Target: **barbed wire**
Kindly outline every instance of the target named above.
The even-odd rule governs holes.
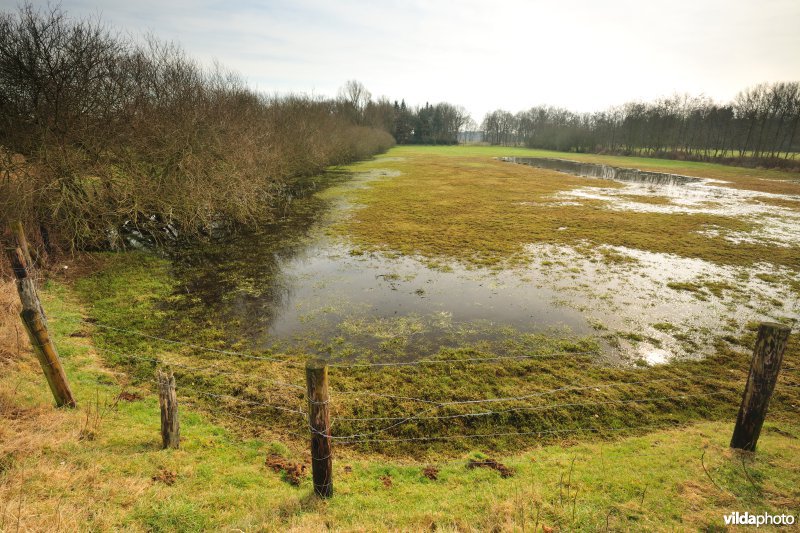
[[[727,390],[708,393],[686,394],[671,396],[665,396],[649,398],[642,398],[623,400],[612,400],[592,402],[575,402],[550,404],[543,406],[537,406],[517,407],[494,411],[484,411],[473,413],[466,413],[447,415],[429,416],[431,417],[422,416],[414,418],[414,420],[428,420],[451,419],[487,416],[503,414],[510,412],[525,411],[542,411],[565,407],[577,407],[597,405],[643,403],[683,399],[701,397],[708,397],[728,394]],[[332,421],[380,421],[403,420],[407,417],[372,417],[362,418],[340,417],[333,417]]]
[[[369,363],[330,363],[326,366],[333,368],[385,367],[416,366],[427,365],[448,364],[486,362],[539,359],[569,355],[599,355],[598,351],[585,351],[581,352],[564,351],[558,352],[512,356],[501,356],[478,358],[438,359],[426,359],[414,361],[387,362]]]
[[[250,400],[227,394],[222,394],[209,392],[196,389],[191,389],[196,393],[204,396],[222,399],[230,399],[242,403],[253,406],[266,407],[287,412],[299,414],[305,417],[309,414],[301,409],[294,409],[282,406],[279,406],[272,404]]]
[[[308,425],[308,429],[311,433],[336,440],[338,444],[379,443],[425,441],[435,441],[484,438],[556,435],[584,432],[592,432],[596,433],[632,431],[646,429],[661,429],[686,423],[679,421],[666,421],[660,425],[645,425],[620,427],[604,426],[528,431],[506,431],[472,434],[444,435],[428,435],[416,437],[401,437],[371,438],[375,435],[397,426],[397,424],[375,431],[343,436],[329,435]],[[672,396],[637,398],[622,400],[606,400],[594,402],[576,402],[551,404],[543,406],[517,407],[491,412],[470,413],[429,418],[434,419],[501,414],[508,411],[525,410],[539,411],[561,407],[574,407],[590,405],[623,404],[676,400],[727,394],[731,391],[715,391],[707,393],[683,394]],[[188,390],[202,396],[220,399],[227,399],[252,406],[270,408],[299,415],[308,423],[308,412],[301,410],[242,398],[228,394],[222,394],[200,389],[192,384],[181,382],[178,391],[181,397],[192,400],[192,396],[184,391]],[[257,421],[252,418],[227,410],[223,411],[223,406],[208,404],[208,408],[224,414],[221,418],[233,417],[253,423]],[[770,412],[777,415],[800,412],[800,408],[783,407]],[[308,433],[301,433],[282,429],[283,434],[289,435],[302,439],[308,438]],[[650,383],[663,380],[650,380],[641,382],[619,382],[607,385],[627,385],[639,383]],[[541,392],[552,392],[566,389],[562,387]],[[106,386],[109,384],[98,380],[96,384]],[[144,382],[158,383],[158,379],[151,379]],[[338,420],[347,420],[343,418],[331,420],[331,426]],[[369,418],[349,420],[375,420]],[[403,422],[413,417],[404,417]]]
[[[516,396],[453,400],[433,400],[426,398],[380,393],[372,391],[332,391],[332,396],[361,396],[386,399],[398,402],[418,402],[428,406],[420,411],[403,416],[383,417],[333,417],[331,424],[342,421],[359,422],[394,422],[389,425],[375,430],[339,436],[320,431],[308,426],[311,433],[334,439],[339,443],[430,441],[515,436],[546,435],[581,432],[623,431],[645,429],[655,429],[661,427],[649,425],[626,427],[593,427],[515,432],[507,431],[473,434],[445,435],[428,435],[416,437],[374,437],[412,421],[456,419],[500,415],[512,412],[529,411],[535,412],[560,408],[631,404],[680,400],[729,394],[728,389],[702,393],[691,393],[668,396],[575,402],[565,402],[545,405],[521,406],[467,413],[427,416],[436,410],[456,406],[521,402],[565,392],[606,389],[616,387],[626,387],[668,382],[706,386],[720,386],[709,382],[695,382],[688,376],[677,376],[635,381],[619,381],[586,385],[568,385]],[[452,359],[423,359],[415,361],[364,363],[328,363],[330,368],[368,368],[399,367],[530,360],[557,357],[598,355],[598,351],[558,352],[509,356],[479,357]],[[83,324],[213,353],[297,367],[302,362],[273,357],[259,356],[233,350],[217,349],[80,319]],[[184,390],[210,398],[230,400],[254,407],[262,407],[302,416],[308,423],[308,413],[301,408],[293,408],[202,389],[181,381],[181,396],[190,397]],[[173,366],[196,372],[209,372],[219,376],[236,376],[242,378],[252,378],[250,374],[222,369],[217,365],[199,367],[168,360],[100,349],[118,357],[135,359]],[[269,378],[260,378],[262,381],[303,391],[306,387]],[[252,422],[252,419],[228,410],[224,414]],[[799,383],[779,381],[779,387],[800,387]],[[798,372],[795,366],[783,366],[787,372]],[[304,438],[309,435],[287,431],[286,433]],[[775,414],[796,412],[791,409],[783,411],[779,410]],[[218,406],[210,406],[216,409],[223,409]]]
[[[238,371],[218,370],[214,364],[206,367],[197,367],[163,359],[156,358],[109,350],[101,348],[99,351],[119,357],[147,361],[185,369],[195,371],[210,371],[219,376],[235,376],[245,378],[249,378],[253,376]],[[264,377],[259,377],[260,380],[266,382],[278,385],[305,391],[305,387],[291,383]]]
[[[174,344],[214,353],[225,355],[243,357],[243,358],[266,361],[294,366],[298,366],[298,362],[290,360],[264,356],[257,356],[243,352],[217,349],[195,344],[177,340],[160,337],[134,330],[126,329],[107,325],[96,322],[80,319],[84,324],[114,331],[130,335],[138,336],[167,343]]]
[[[221,399],[229,399],[234,401],[252,406],[264,407],[286,412],[295,413],[307,417],[307,412],[300,409],[294,409],[289,407],[273,404],[266,402],[254,401],[228,394],[212,392],[198,387],[194,384],[176,380],[176,395],[186,398],[191,398],[185,391],[190,391],[203,396]],[[157,378],[140,379],[140,383],[157,384],[161,383]],[[93,378],[92,383],[96,385],[107,386],[110,384]],[[124,390],[126,384],[115,384]]]
[[[207,412],[211,416],[216,418],[224,423],[231,417],[247,422],[254,425],[258,421],[243,415],[232,412],[228,409],[224,409],[223,406],[202,403],[200,408]],[[285,428],[280,428],[280,435],[289,435],[301,439],[308,439],[308,433],[302,433],[289,430]],[[263,424],[255,427],[259,433],[265,433]],[[191,402],[195,399],[190,396],[182,395],[186,400]]]
[[[343,440],[338,442],[340,444],[356,444],[366,442],[401,442],[424,441],[434,441],[480,438],[489,438],[507,436],[553,435],[558,434],[566,434],[580,432],[600,432],[607,431],[612,432],[631,431],[645,429],[664,429],[668,427],[676,427],[680,425],[680,422],[675,421],[663,425],[653,425],[631,426],[620,428],[608,427],[593,427],[573,428],[557,430],[549,430],[518,432],[502,432],[437,436],[405,437],[380,439],[376,438]]]
[[[331,391],[331,395],[360,396],[376,397],[393,400],[405,400],[438,406],[460,405],[484,403],[494,403],[516,401],[533,398],[560,392],[594,389],[600,390],[602,389],[625,385],[637,385],[671,381],[677,381],[673,378],[660,378],[652,380],[646,380],[630,382],[619,382],[596,384],[581,386],[565,386],[529,394],[518,396],[501,397],[482,399],[469,400],[439,401],[422,398],[408,396],[385,394],[369,391]]]
[[[599,390],[615,386],[636,384],[638,382],[617,382],[615,383],[581,387],[561,387],[535,393],[513,397],[481,399],[482,400],[471,400],[453,401],[434,403],[431,407],[410,415],[406,417],[400,418],[394,423],[379,429],[367,432],[359,433],[348,436],[344,436],[324,435],[339,440],[346,440],[352,438],[373,435],[385,432],[410,422],[420,420],[425,415],[443,407],[455,405],[462,405],[482,403],[495,403],[525,400],[544,396],[567,390],[579,390],[592,389]],[[639,383],[651,383],[663,381],[673,381],[668,378],[654,380],[648,380]]]

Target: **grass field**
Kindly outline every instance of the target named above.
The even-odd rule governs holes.
[[[800,345],[795,334],[785,355],[784,371],[756,454],[733,453],[728,444],[754,340],[753,325],[733,322],[714,340],[709,357],[651,366],[610,363],[582,355],[602,348],[595,336],[510,335],[509,353],[562,354],[557,357],[495,364],[450,364],[422,371],[418,368],[330,369],[333,390],[384,393],[440,401],[544,393],[569,385],[568,389],[536,401],[528,414],[416,422],[391,433],[392,437],[528,432],[532,435],[335,447],[335,496],[327,502],[314,498],[308,474],[294,486],[285,471],[274,471],[266,461],[309,465],[304,423],[237,402],[203,396],[200,391],[303,407],[303,393],[276,389],[268,379],[303,384],[302,369],[210,353],[98,327],[107,323],[155,336],[184,339],[216,349],[246,349],[226,344],[219,324],[173,313],[168,302],[183,297],[170,275],[170,261],[149,253],[83,255],[51,275],[41,294],[79,404],[78,410],[56,410],[18,323],[13,285],[3,282],[0,303],[0,530],[267,531],[487,530],[504,531],[625,531],[724,530],[723,516],[733,511],[795,513],[800,506],[800,426],[798,422]],[[789,286],[799,270],[797,249],[760,242],[734,244],[721,234],[698,233],[709,227],[745,233],[756,223],[732,216],[613,211],[602,200],[581,200],[575,205],[554,205],[553,196],[576,188],[597,186],[597,182],[492,160],[507,155],[562,156],[729,180],[738,189],[798,195],[800,186],[790,175],[697,163],[571,155],[485,147],[399,147],[380,158],[349,167],[355,173],[388,168],[392,177],[375,179],[356,187],[334,186],[319,197],[356,204],[356,208],[331,217],[330,237],[353,243],[355,253],[418,257],[439,269],[455,263],[490,271],[523,268],[531,259],[528,243],[592,253],[600,250],[600,268],[630,261],[604,244],[673,255],[734,269],[761,268],[757,283]],[[159,360],[172,362],[178,376],[183,444],[179,451],[160,451],[158,403],[151,378]],[[398,416],[416,407],[412,402],[384,397],[352,401],[342,394],[332,404],[334,416]],[[714,279],[662,287],[702,307],[736,289]],[[440,351],[434,358],[461,359],[493,356],[489,346],[478,344]],[[489,458],[509,468],[512,476],[490,468],[468,468],[469,461]],[[343,419],[333,429],[338,436],[363,430]],[[549,265],[581,280],[564,256]],[[654,329],[682,336],[681,326],[662,320]],[[301,354],[260,351],[255,355],[302,360]],[[638,343],[644,332],[628,331],[627,340]],[[660,207],[668,202],[653,195],[649,205]],[[793,199],[772,197],[794,210]],[[777,317],[792,320],[785,306]],[[442,415],[463,413],[455,405]]]
[[[183,446],[180,451],[159,451],[158,404],[151,388],[143,384],[126,386],[126,375],[107,367],[73,320],[83,312],[67,285],[52,282],[43,295],[80,406],[79,410],[54,410],[49,394],[27,348],[4,358],[0,389],[0,465],[0,527],[4,530],[71,530],[198,531],[206,529],[289,530],[470,530],[533,531],[535,526],[567,530],[665,530],[721,528],[723,515],[734,510],[788,512],[798,508],[800,477],[796,460],[799,449],[800,425],[785,418],[767,424],[756,455],[738,455],[727,448],[731,421],[702,422],[636,436],[603,441],[568,438],[552,446],[531,442],[519,452],[493,456],[515,472],[505,479],[492,469],[467,469],[468,459],[485,457],[488,451],[475,442],[472,449],[451,457],[432,455],[416,460],[389,460],[372,454],[338,450],[335,465],[336,496],[326,503],[313,498],[308,477],[295,487],[264,465],[268,454],[278,454],[302,463],[309,459],[276,439],[244,438],[231,421],[218,421],[207,407],[184,403],[181,411]],[[2,326],[13,329],[13,317],[6,312]],[[429,465],[437,470],[434,481],[422,472]]]
[[[723,232],[747,232],[755,223],[735,216],[668,214],[608,210],[602,201],[586,200],[577,205],[566,205],[553,201],[553,195],[580,187],[623,187],[613,182],[572,176],[494,160],[500,156],[561,157],[724,180],[732,187],[776,194],[800,194],[800,182],[790,173],[764,172],[712,164],[546,152],[495,147],[400,147],[389,151],[386,162],[380,158],[350,168],[361,171],[371,168],[385,168],[401,172],[398,178],[377,181],[370,187],[353,191],[354,201],[364,206],[341,227],[341,231],[369,249],[387,249],[410,255],[419,254],[433,260],[453,258],[480,266],[487,266],[516,261],[526,261],[525,246],[530,243],[550,243],[593,247],[606,244],[702,259],[722,264],[749,265],[767,259],[777,265],[800,269],[800,249],[792,247],[783,248],[726,240]],[[723,234],[711,239],[698,232],[709,227],[722,228]]]

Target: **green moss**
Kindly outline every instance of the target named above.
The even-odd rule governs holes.
[[[693,293],[695,297],[701,300],[707,300],[706,294],[704,290],[702,285],[696,283],[688,282],[669,282],[665,285],[673,290],[682,291]]]

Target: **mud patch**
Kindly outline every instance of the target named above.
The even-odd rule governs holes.
[[[295,486],[299,485],[306,474],[306,466],[301,463],[296,463],[289,461],[282,457],[276,454],[271,454],[267,456],[265,463],[266,466],[276,473],[282,473],[285,481]]]
[[[468,469],[481,468],[487,468],[495,470],[499,472],[502,478],[508,478],[514,475],[513,469],[491,458],[485,459],[472,459],[468,462],[467,467]]]
[[[423,476],[430,480],[434,481],[438,480],[439,468],[432,466],[426,466],[422,472]]]
[[[163,468],[161,468],[157,474],[152,477],[152,481],[155,482],[162,483],[168,486],[173,486],[177,479],[177,472]]]

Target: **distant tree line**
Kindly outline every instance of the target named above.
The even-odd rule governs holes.
[[[396,100],[393,105],[393,121],[390,131],[396,140],[398,144],[454,144],[458,143],[458,135],[461,130],[472,123],[472,119],[463,107],[453,105],[445,102],[432,105],[428,103],[421,107],[408,108],[403,99],[399,104]]]
[[[97,19],[73,20],[57,7],[38,10],[27,4],[13,12],[0,13],[0,228],[21,219],[29,229],[37,229],[43,243],[69,249],[102,248],[125,245],[121,237],[134,231],[160,239],[176,233],[198,236],[221,223],[256,224],[275,216],[276,208],[293,196],[298,178],[320,173],[328,166],[364,158],[395,144],[387,126],[374,126],[368,99],[352,94],[350,100],[302,96],[272,97],[254,92],[236,75],[219,66],[204,68],[175,46],[152,39],[140,41],[113,33]]]
[[[370,92],[358,81],[350,80],[340,89],[337,100],[343,112],[357,123],[383,129],[391,134],[398,144],[457,144],[459,132],[468,127],[477,127],[472,118],[463,107],[444,102],[433,105],[427,103],[423,106],[411,108],[406,105],[405,100],[390,102],[385,96],[373,101]]]
[[[632,102],[597,113],[578,113],[560,108],[540,106],[515,114],[500,110],[486,114],[482,124],[486,142],[499,145],[515,145],[564,151],[632,154],[700,160],[729,160],[778,166],[796,166],[795,158],[800,149],[800,82],[782,82],[757,85],[740,92],[731,103],[719,104],[706,97],[674,96],[647,103]]]

